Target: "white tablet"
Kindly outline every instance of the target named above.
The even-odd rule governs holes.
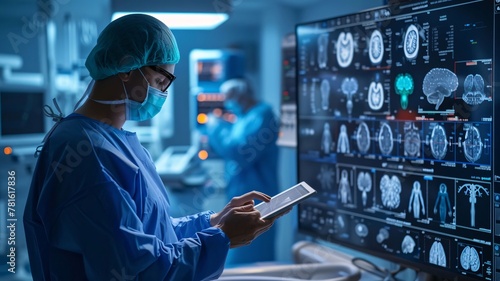
[[[290,209],[295,205],[317,192],[305,182],[303,181],[276,195],[272,197],[270,202],[262,202],[254,207],[261,213],[261,219],[271,218],[281,213]]]

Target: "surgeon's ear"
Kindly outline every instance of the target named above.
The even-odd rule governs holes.
[[[118,79],[119,78],[124,82],[128,82],[128,81],[130,78],[131,71],[127,72],[121,73],[116,74],[118,75]]]

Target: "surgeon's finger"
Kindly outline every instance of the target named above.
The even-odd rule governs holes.
[[[253,191],[249,192],[240,196],[234,197],[230,201],[236,205],[241,205],[245,202],[255,199],[261,200],[267,202],[269,202],[271,198],[270,196],[264,193],[257,191]]]

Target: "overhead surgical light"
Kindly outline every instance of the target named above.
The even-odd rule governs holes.
[[[112,12],[113,10],[112,20],[128,14],[135,13],[148,14],[162,21],[171,29],[192,29],[205,30],[214,29],[227,20],[232,9],[232,0],[218,0],[214,1],[202,0],[176,1],[166,1],[148,0],[134,1],[112,0]]]
[[[192,29],[209,30],[214,29],[224,22],[228,19],[228,14],[224,13],[177,13],[139,12],[115,12],[112,17],[112,21],[116,19],[129,14],[138,13],[147,14],[156,18],[164,23],[171,29]]]

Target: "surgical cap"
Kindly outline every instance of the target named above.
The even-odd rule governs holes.
[[[246,79],[238,78],[234,78],[236,79],[231,79],[224,82],[220,87],[220,92],[225,94],[228,95],[232,95],[233,97],[248,96],[253,96],[253,92],[249,84],[249,83]]]
[[[97,43],[88,56],[85,64],[92,78],[96,80],[100,80],[116,74],[126,72],[149,65],[176,64],[180,58],[178,47],[174,36],[170,29],[162,22],[151,16],[140,14],[132,14],[117,19],[113,21],[102,31],[97,40]]]

